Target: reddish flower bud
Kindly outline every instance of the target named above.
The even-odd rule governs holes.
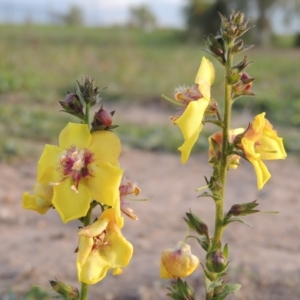
[[[111,113],[110,113],[105,110],[101,108],[100,109],[95,115],[95,119],[97,120],[98,125],[106,125],[104,126],[108,127],[112,125],[112,117]]]
[[[241,78],[241,80],[244,85],[244,90],[249,90],[251,88],[252,84],[252,83],[254,79],[250,77],[247,73],[243,72]]]

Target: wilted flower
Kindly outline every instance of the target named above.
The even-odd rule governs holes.
[[[160,275],[161,278],[180,278],[189,276],[197,267],[199,264],[199,259],[191,253],[190,246],[184,242],[180,240],[174,248],[168,249],[163,252],[161,256],[161,260]]]
[[[120,187],[119,188],[120,193],[121,211],[126,215],[131,218],[135,220],[138,220],[138,217],[134,214],[132,209],[129,206],[126,200],[126,196],[131,195],[139,196],[137,195],[139,195],[141,191],[139,187],[138,187],[136,183],[127,178],[124,178],[121,183]]]
[[[209,162],[213,165],[220,160],[221,156],[222,146],[223,136],[222,132],[217,132],[208,138],[209,144]],[[238,168],[240,156],[236,154],[232,154],[228,156],[228,167],[234,169]],[[235,129],[229,130],[229,143],[232,143],[235,137],[245,131],[243,128],[239,128]]]

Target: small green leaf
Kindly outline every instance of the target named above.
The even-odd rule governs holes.
[[[203,193],[198,196],[197,197],[197,198],[204,197],[209,197],[214,198],[213,195],[207,192],[205,192]]]
[[[197,239],[198,242],[203,249],[203,250],[207,251],[209,247],[209,242],[208,242],[206,237],[199,238],[192,236]]]
[[[244,224],[252,228],[253,226],[242,219],[237,217],[231,217],[231,218],[226,220],[226,224],[223,225],[225,226],[232,222],[239,222]]]
[[[213,298],[213,300],[222,300],[226,298],[229,294],[237,292],[241,287],[241,285],[239,284],[226,284],[224,288],[220,294]]]
[[[225,255],[226,260],[228,260],[229,255],[229,251],[228,244],[225,244],[223,251],[224,257]]]

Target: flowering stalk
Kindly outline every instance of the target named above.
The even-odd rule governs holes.
[[[223,138],[222,141],[221,156],[219,169],[220,187],[220,196],[215,198],[214,197],[216,208],[215,223],[214,242],[217,243],[221,242],[222,238],[223,228],[223,212],[226,182],[227,177],[228,165],[228,150],[229,133],[231,117],[232,97],[231,99],[232,90],[232,86],[229,81],[231,71],[232,67],[232,61],[233,57],[231,51],[232,46],[234,41],[228,45],[227,54],[225,66],[225,88],[224,107],[222,133]]]
[[[79,228],[78,233],[79,238],[76,263],[78,280],[81,284],[81,292],[76,288],[58,280],[51,280],[50,283],[55,291],[66,299],[75,300],[87,300],[89,285],[95,284],[105,278],[108,271],[112,270],[113,275],[118,275],[122,273],[122,269],[128,265],[133,253],[133,246],[122,234],[121,229],[124,225],[122,213],[135,220],[139,219],[126,202],[126,196],[132,194],[136,196],[140,193],[139,186],[129,179],[122,179],[124,170],[120,168],[118,159],[121,152],[121,143],[118,137],[111,130],[118,126],[112,124],[112,119],[114,112],[109,112],[104,109],[102,104],[90,121],[90,112],[100,101],[98,88],[94,86],[93,80],[87,77],[78,86],[73,92],[69,92],[63,101],[59,101],[64,111],[80,119],[80,124],[69,122],[61,132],[58,139],[58,146],[52,145],[46,145],[38,163],[37,181],[33,195],[25,192],[22,199],[23,208],[34,210],[41,214],[45,214],[50,208],[55,208],[64,223],[74,220],[79,220],[83,226]],[[103,212],[95,221],[91,222],[92,211],[98,204]]]
[[[183,134],[184,142],[178,149],[181,153],[181,162],[186,163],[204,125],[209,122],[221,127],[221,131],[215,133],[209,137],[209,162],[213,169],[210,179],[205,178],[207,185],[196,190],[199,191],[208,188],[210,192],[204,192],[198,197],[211,197],[215,203],[215,218],[214,235],[210,236],[208,227],[203,220],[190,210],[184,219],[189,228],[195,231],[197,236],[189,235],[174,248],[165,250],[161,256],[161,277],[178,279],[170,290],[169,296],[174,299],[184,299],[195,300],[194,290],[180,278],[188,276],[195,270],[199,262],[191,252],[190,247],[187,243],[188,238],[195,238],[206,253],[206,259],[205,264],[201,264],[204,272],[206,295],[206,300],[223,300],[230,294],[239,290],[241,286],[237,284],[230,284],[224,279],[229,263],[229,250],[227,244],[222,245],[222,237],[225,227],[229,224],[236,221],[248,224],[239,217],[259,212],[255,207],[259,204],[255,201],[233,205],[228,212],[224,213],[226,179],[229,169],[237,169],[241,157],[253,164],[257,179],[257,186],[260,190],[271,176],[262,160],[284,159],[286,155],[282,141],[270,123],[265,117],[265,113],[256,116],[245,131],[245,128],[230,129],[232,105],[237,98],[245,95],[250,96],[255,95],[250,89],[254,80],[244,71],[249,65],[246,55],[238,64],[233,65],[233,56],[252,47],[243,45],[243,41],[238,38],[253,26],[248,26],[248,21],[244,21],[244,14],[240,12],[232,12],[228,19],[220,14],[221,22],[220,30],[216,36],[210,35],[205,39],[209,54],[215,58],[223,65],[225,72],[225,83],[223,112],[219,111],[218,102],[210,97],[210,88],[214,80],[214,68],[210,61],[203,57],[193,86],[175,88],[175,101],[163,96],[168,101],[181,103],[184,112],[171,118],[174,124],[178,126]]]

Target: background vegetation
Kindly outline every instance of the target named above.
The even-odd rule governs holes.
[[[73,89],[82,76],[91,76],[99,87],[107,87],[103,93],[104,103],[126,102],[128,105],[155,106],[157,111],[164,110],[171,114],[175,111],[159,96],[164,93],[172,97],[174,88],[179,85],[192,84],[202,56],[207,55],[203,50],[203,44],[189,42],[182,31],[170,29],[158,29],[148,32],[133,28],[94,28],[26,25],[20,26],[0,25],[1,38],[0,49],[0,104],[0,160],[22,155],[26,156],[40,150],[38,142],[56,143],[57,135],[70,117],[64,113],[58,114],[60,108],[57,101],[63,99],[67,91]],[[250,109],[256,112],[263,110],[267,112],[267,116],[287,139],[286,146],[291,151],[300,151],[300,141],[296,141],[297,128],[300,124],[299,50],[290,48],[294,39],[287,37],[275,37],[276,47],[267,49],[255,48],[247,53],[254,62],[248,69],[249,74],[256,79],[252,88],[258,96],[251,98],[243,98],[237,101],[236,109],[243,111]],[[132,124],[127,124],[119,129],[119,133],[127,142],[139,147],[158,150],[175,150],[182,139],[178,130],[174,130],[166,118],[165,125],[148,125],[136,127]],[[222,75],[219,71],[213,89],[213,97],[218,100],[222,95]],[[172,137],[166,144],[166,136]],[[220,70],[220,66],[215,62],[216,69]]]

